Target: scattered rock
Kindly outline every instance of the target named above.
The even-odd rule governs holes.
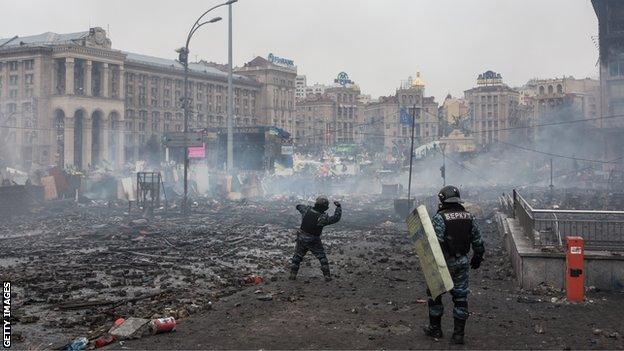
[[[534,330],[536,334],[544,334],[544,330],[542,325],[538,324],[534,325]]]
[[[267,294],[265,295],[260,295],[256,297],[258,300],[263,301],[272,301],[273,299],[273,295],[271,294]]]

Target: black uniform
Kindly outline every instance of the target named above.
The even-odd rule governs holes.
[[[336,207],[334,213],[331,217],[321,208],[302,205],[295,206],[302,216],[302,220],[300,228],[297,233],[295,253],[292,259],[291,277],[296,276],[303,258],[309,249],[319,261],[321,265],[321,269],[326,278],[330,277],[329,263],[321,240],[322,231],[324,226],[330,225],[336,223],[340,220],[342,211],[340,206]]]
[[[432,219],[432,224],[439,242],[450,274],[454,285],[450,292],[454,303],[453,313],[454,323],[453,341],[459,344],[463,343],[465,323],[469,316],[467,296],[469,292],[469,268],[477,269],[480,265],[485,251],[479,228],[472,214],[467,211],[461,204],[459,190],[453,186],[447,186],[438,193],[441,202],[438,212]],[[430,325],[425,328],[425,333],[430,336],[438,338],[442,337],[441,320],[444,309],[441,295],[433,299],[428,288],[427,290]],[[471,246],[474,254],[472,260],[467,259]]]

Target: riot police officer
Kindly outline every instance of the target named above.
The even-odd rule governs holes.
[[[463,206],[459,191],[456,186],[446,186],[439,191],[438,196],[440,202],[438,212],[431,220],[441,247],[451,276],[455,287],[450,291],[454,305],[453,311],[454,327],[452,338],[453,343],[464,344],[464,332],[466,321],[469,315],[467,298],[468,292],[468,275],[469,267],[477,269],[481,264],[485,250],[479,229],[473,215],[468,212]],[[443,312],[442,295],[433,300],[427,288],[429,319],[429,326],[424,328],[426,335],[436,338],[441,338],[443,334],[441,328],[441,320]],[[467,256],[472,245],[473,255],[470,261]]]
[[[312,252],[319,261],[321,265],[321,269],[326,281],[331,281],[331,277],[329,263],[321,239],[322,230],[326,226],[336,223],[340,220],[342,212],[341,205],[338,201],[333,201],[336,207],[332,216],[325,213],[329,207],[329,202],[327,198],[321,196],[317,198],[314,207],[299,204],[295,207],[302,214],[302,220],[300,228],[297,233],[295,253],[292,259],[292,264],[289,279],[295,280],[301,263],[308,250]]]

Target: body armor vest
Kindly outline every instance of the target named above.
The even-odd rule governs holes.
[[[439,211],[445,222],[445,248],[450,256],[467,255],[470,250],[470,239],[472,228],[473,216],[468,212],[461,209],[447,209]]]
[[[323,227],[317,225],[319,217],[323,214],[311,209],[305,213],[301,224],[300,229],[309,234],[316,236],[320,236],[322,233]]]

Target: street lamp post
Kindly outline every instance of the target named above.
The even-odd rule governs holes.
[[[184,95],[183,99],[184,117],[184,133],[188,133],[188,122],[190,111],[188,79],[188,74],[189,70],[188,66],[189,44],[192,37],[197,30],[204,25],[217,22],[221,20],[221,17],[216,17],[210,20],[199,23],[203,17],[211,11],[222,6],[230,5],[239,0],[229,0],[227,2],[214,6],[203,13],[196,21],[191,28],[186,38],[185,46],[175,51],[179,52],[179,61],[184,67]],[[184,195],[182,209],[185,213],[188,209],[188,168],[189,164],[188,151],[188,146],[184,146]]]
[[[228,175],[233,175],[233,123],[234,125],[233,116],[233,78],[232,37],[232,5],[231,2],[228,6],[228,15],[229,19],[228,24],[228,92],[227,115],[227,162],[226,167]]]

